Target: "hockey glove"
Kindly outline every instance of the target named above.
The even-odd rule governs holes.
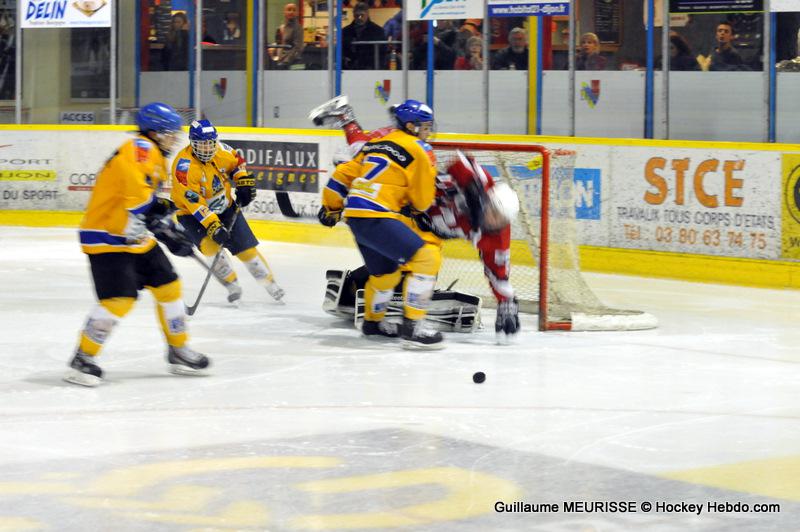
[[[434,232],[433,223],[430,216],[425,212],[416,211],[412,211],[412,216],[420,230],[428,232]]]
[[[327,227],[333,227],[341,220],[342,214],[342,210],[329,210],[323,205],[318,212],[318,218],[321,224]]]
[[[154,201],[147,213],[147,218],[158,218],[163,217],[172,213],[176,210],[175,204],[169,199],[156,196]]]
[[[228,231],[222,224],[218,219],[209,225],[207,229],[207,236],[220,246],[224,245],[229,239],[230,235]]]
[[[162,219],[161,222],[150,227],[151,231],[158,241],[164,244],[172,254],[182,257],[188,256],[192,254],[194,245],[185,234],[182,229],[171,220]]]
[[[236,202],[242,209],[251,203],[255,197],[256,193],[255,188],[255,177],[252,175],[246,175],[238,179],[236,183]]]
[[[495,329],[497,334],[502,333],[509,335],[516,334],[520,327],[520,322],[518,314],[518,302],[516,297],[498,303]]]

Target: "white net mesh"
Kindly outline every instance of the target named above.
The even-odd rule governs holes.
[[[497,181],[506,182],[516,191],[520,199],[520,216],[512,225],[511,266],[511,282],[517,294],[522,312],[539,313],[541,295],[546,299],[545,314],[547,323],[540,322],[540,328],[556,328],[576,330],[610,330],[651,328],[656,326],[655,318],[642,312],[608,308],[599,300],[586,283],[580,272],[574,190],[574,169],[576,153],[571,151],[557,151],[549,154],[549,162],[545,163],[545,149],[539,146],[483,145],[477,143],[445,144],[434,145],[440,169],[446,168],[458,149],[474,157]],[[481,296],[486,306],[492,306],[495,301],[476,250],[469,242],[450,240],[445,243],[443,264],[439,276],[439,289],[455,284],[454,288]],[[542,234],[543,177],[549,169],[549,184],[547,197],[549,217],[545,220],[546,234]],[[540,294],[540,278],[543,273],[547,280],[544,293]]]

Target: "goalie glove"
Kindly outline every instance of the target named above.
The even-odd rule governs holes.
[[[503,333],[506,335],[513,335],[517,333],[520,328],[520,322],[518,314],[518,302],[516,297],[498,303],[495,329],[497,334]]]
[[[318,216],[319,222],[323,225],[327,227],[333,227],[341,220],[342,214],[342,210],[330,210],[323,205],[318,212]]]
[[[255,177],[252,175],[247,175],[239,178],[236,183],[236,202],[242,209],[251,203],[255,197],[256,193],[255,188]]]

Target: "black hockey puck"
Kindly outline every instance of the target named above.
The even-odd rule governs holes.
[[[485,381],[486,377],[484,373],[482,372],[477,372],[475,373],[474,373],[472,378],[474,383],[482,383]]]

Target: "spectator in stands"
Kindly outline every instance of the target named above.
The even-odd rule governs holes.
[[[600,54],[600,48],[599,39],[596,34],[589,32],[581,35],[580,45],[575,64],[575,70],[606,70],[607,59]]]
[[[482,35],[481,31],[482,19],[466,19],[460,28],[456,37],[455,48],[456,53],[461,56],[468,56],[467,46],[467,42],[470,37],[481,37]]]
[[[383,26],[384,33],[387,40],[396,41],[402,41],[402,16],[403,12],[401,0],[397,0],[398,10]]]
[[[439,20],[434,32],[434,70],[453,70],[456,59],[456,52],[454,47],[457,33],[450,20]],[[427,44],[428,40],[427,27],[427,22],[413,23],[409,31],[411,42],[415,43],[412,49],[411,69],[423,70],[427,69]]]
[[[454,68],[456,70],[483,70],[482,46],[483,47],[482,38],[473,36],[468,39],[467,44],[467,49],[468,55],[464,56],[458,56],[455,61]]]
[[[288,69],[292,65],[300,62],[304,48],[303,29],[298,20],[298,9],[296,3],[290,2],[284,5],[284,22],[277,28],[275,36],[275,43],[284,47],[272,49],[270,54],[275,62],[278,69]]]
[[[716,36],[717,46],[711,50],[708,56],[699,55],[697,59],[700,66],[703,71],[726,71],[747,70],[743,60],[736,50],[733,47],[732,43],[735,37],[734,33],[734,29],[731,23],[727,21],[722,21],[717,25],[716,32]]]
[[[189,50],[189,44],[188,19],[184,12],[177,12],[172,15],[170,28],[167,34],[162,56],[164,70],[181,71],[188,70]]]
[[[353,10],[354,21],[342,29],[342,49],[344,69],[367,70],[376,68],[376,51],[378,55],[377,67],[380,68],[386,64],[385,57],[385,45],[365,44],[352,44],[361,41],[386,41],[383,29],[369,19],[369,8],[367,2],[358,2]]]
[[[239,44],[241,41],[241,36],[240,15],[236,12],[228,12],[226,15],[224,31],[222,40],[223,44]]]
[[[680,35],[671,31],[670,38],[670,45],[669,49],[670,55],[670,64],[669,66],[671,71],[700,71],[700,66],[696,58],[692,54],[691,50],[687,41]]]
[[[527,70],[528,66],[528,56],[527,35],[524,29],[516,27],[510,31],[508,36],[509,46],[498,51],[492,63],[492,68],[496,70]]]

